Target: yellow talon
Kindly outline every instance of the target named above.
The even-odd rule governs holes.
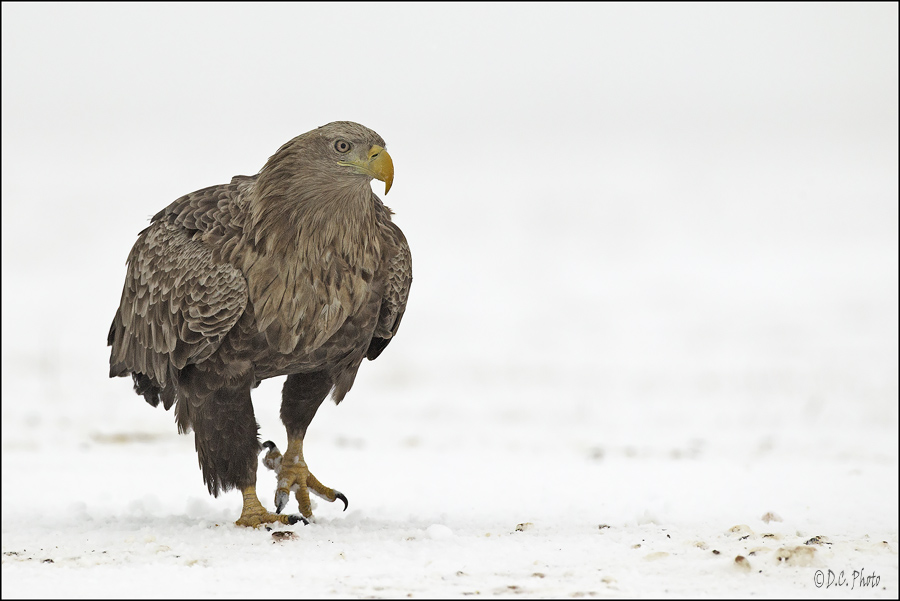
[[[256,528],[264,524],[278,522],[290,525],[302,520],[298,515],[276,514],[267,511],[260,502],[255,491],[255,486],[249,486],[242,491],[243,495],[243,507],[241,517],[234,523],[239,526]]]

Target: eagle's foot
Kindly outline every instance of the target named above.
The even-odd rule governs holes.
[[[289,501],[290,492],[293,491],[299,505],[300,513],[306,518],[312,518],[312,511],[309,494],[310,492],[329,502],[339,499],[344,503],[344,511],[348,506],[348,501],[345,495],[334,489],[326,487],[310,472],[303,458],[302,449],[302,439],[290,439],[288,445],[288,449],[284,456],[273,442],[267,441],[263,446],[268,449],[263,461],[264,466],[275,471],[278,481],[275,497],[276,510],[279,515]]]
[[[241,516],[234,524],[245,527],[258,527],[263,524],[279,522],[284,524],[291,525],[301,522],[308,525],[308,520],[303,517],[298,515],[276,514],[269,512],[263,507],[258,498],[255,491],[255,486],[250,486],[243,490],[243,507]]]

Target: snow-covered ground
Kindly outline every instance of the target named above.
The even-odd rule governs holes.
[[[253,597],[627,596],[898,597],[898,333],[897,6],[444,6],[91,6],[3,4],[2,351],[2,597]],[[201,480],[191,437],[177,435],[172,414],[147,406],[124,379],[108,380],[105,338],[120,294],[126,253],[149,216],[183,193],[255,171],[287,139],[336,118],[361,121],[386,138],[398,172],[388,203],[413,248],[415,280],[400,334],[377,361],[365,365],[343,405],[324,404],[306,437],[305,455],[316,475],[349,496],[349,510],[319,502],[315,524],[268,530],[237,529],[240,493],[211,498]],[[278,415],[280,378],[253,391],[262,437],[286,444]],[[258,490],[271,508],[275,478],[260,468]]]

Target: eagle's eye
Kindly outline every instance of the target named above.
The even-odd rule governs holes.
[[[334,144],[335,150],[341,153],[345,153],[350,151],[351,147],[352,147],[350,143],[344,140],[337,140]]]

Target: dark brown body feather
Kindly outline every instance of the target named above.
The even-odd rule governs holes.
[[[193,429],[201,466],[211,493],[254,483],[259,443],[249,390],[263,379],[288,374],[281,414],[289,434],[302,436],[328,391],[339,403],[350,389],[363,358],[375,359],[395,335],[405,309],[411,278],[411,257],[405,237],[391,219],[391,212],[369,188],[370,178],[331,176],[326,145],[334,134],[328,127],[383,147],[377,134],[355,124],[339,121],[294,139],[279,150],[256,177],[237,176],[232,183],[206,188],[180,198],[154,216],[131,250],[121,301],[109,331],[110,377],[133,375],[136,390],[152,405],[175,406],[180,432]]]

